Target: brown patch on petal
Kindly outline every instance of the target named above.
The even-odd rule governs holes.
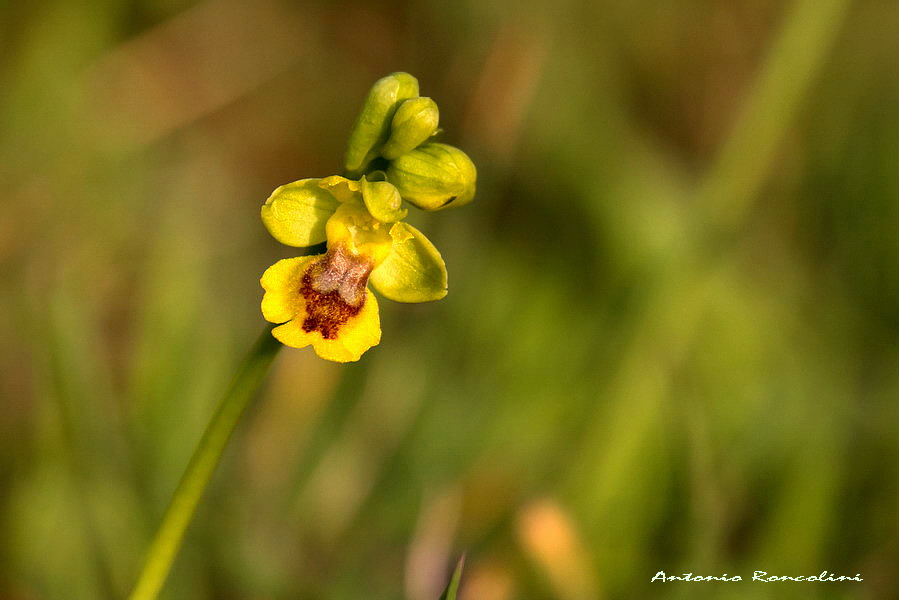
[[[326,255],[311,265],[303,276],[300,291],[306,302],[306,315],[302,327],[305,332],[319,331],[324,339],[336,339],[343,324],[362,310],[366,299],[366,286],[372,267],[367,260],[349,253],[340,248],[327,251]]]

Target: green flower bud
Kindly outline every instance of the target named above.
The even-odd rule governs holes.
[[[349,176],[356,177],[362,174],[368,163],[379,155],[379,150],[389,137],[391,122],[398,107],[405,100],[418,96],[419,89],[417,79],[410,74],[398,72],[386,76],[375,82],[368,95],[350,136],[345,161],[345,168]]]
[[[406,100],[400,105],[395,114],[392,121],[390,137],[380,150],[381,155],[388,160],[392,160],[416,148],[427,140],[436,132],[439,120],[439,111],[437,105],[432,99],[425,97],[418,97]]]
[[[473,200],[476,187],[476,168],[468,156],[462,151],[452,146],[440,143],[427,143],[391,161],[387,171],[387,178],[399,191],[403,198],[415,206],[424,210],[432,211],[468,204]]]
[[[370,215],[382,223],[392,223],[404,219],[408,213],[408,209],[402,208],[402,198],[396,187],[386,181],[370,181],[363,177],[360,181],[364,204]],[[384,175],[380,171],[376,174]]]

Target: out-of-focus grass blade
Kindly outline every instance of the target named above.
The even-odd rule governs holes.
[[[465,554],[463,554],[459,560],[447,587],[441,596],[439,600],[456,600],[462,573],[465,561]]]

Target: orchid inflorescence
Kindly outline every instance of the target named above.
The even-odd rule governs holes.
[[[408,213],[405,203],[428,212],[468,204],[475,195],[476,169],[466,153],[450,145],[429,141],[438,131],[439,111],[433,99],[419,96],[418,80],[398,71],[379,80],[372,86],[350,136],[343,175],[301,180],[277,188],[262,207],[262,222],[277,240],[289,246],[308,247],[327,242],[325,254],[282,259],[267,269],[260,280],[265,291],[261,310],[266,320],[279,325],[271,333],[286,346],[300,348],[312,345],[319,357],[338,362],[357,361],[363,353],[380,341],[381,334],[377,301],[368,284],[384,297],[399,302],[424,302],[442,299],[447,293],[447,273],[441,254],[419,230],[403,221]]]

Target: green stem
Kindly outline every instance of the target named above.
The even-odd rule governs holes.
[[[174,494],[148,552],[138,580],[129,600],[153,600],[157,597],[167,577],[182,542],[185,533],[205,489],[242,414],[260,386],[281,345],[271,334],[270,325],[264,331],[241,365],[219,407],[208,425]]]
[[[714,227],[729,233],[739,227],[777,156],[776,151],[804,102],[812,102],[809,93],[839,35],[846,14],[853,0],[795,0],[788,10],[783,24],[774,40],[760,74],[750,90],[745,103],[730,134],[701,186],[700,201]]]

